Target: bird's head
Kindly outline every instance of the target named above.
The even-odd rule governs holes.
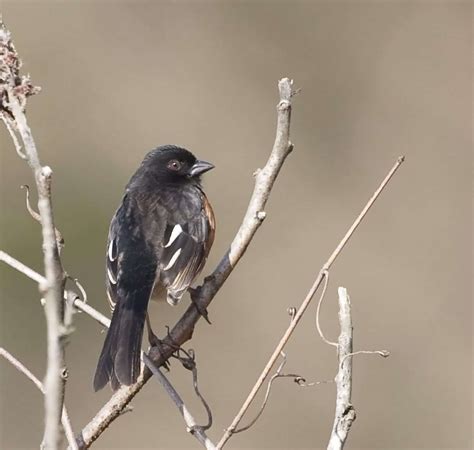
[[[183,148],[171,145],[165,145],[157,148],[148,153],[144,159],[141,168],[161,182],[172,183],[179,183],[185,181],[199,181],[202,174],[214,168],[214,165],[208,162],[199,160],[189,151]]]

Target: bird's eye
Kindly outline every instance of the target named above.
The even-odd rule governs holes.
[[[167,165],[168,169],[172,170],[173,171],[178,171],[181,169],[182,165],[179,161],[175,160],[170,160]]]

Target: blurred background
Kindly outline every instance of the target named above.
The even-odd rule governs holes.
[[[196,350],[201,388],[213,410],[215,421],[209,435],[217,441],[240,407],[288,323],[287,307],[299,305],[325,260],[399,155],[406,155],[406,161],[333,267],[321,321],[328,338],[337,339],[337,286],[346,286],[352,298],[356,349],[389,349],[390,359],[364,355],[355,358],[353,400],[358,415],[350,434],[348,448],[408,449],[471,448],[472,404],[472,224],[471,211],[472,3],[452,1],[330,2],[199,2],[117,2],[3,1],[1,11],[24,63],[23,68],[44,91],[29,101],[28,116],[42,159],[54,169],[54,202],[56,222],[67,243],[62,255],[66,270],[87,288],[90,305],[109,315],[104,289],[104,254],[109,221],[122,196],[123,187],[147,151],[162,143],[182,144],[217,167],[205,177],[205,188],[218,218],[217,238],[203,276],[214,268],[237,230],[253,187],[252,172],[264,164],[274,141],[278,79],[288,75],[302,91],[294,100],[291,135],[295,148],[279,176],[267,208],[268,217],[244,257],[209,309],[212,327],[201,320],[189,345]],[[228,448],[325,448],[334,416],[335,385],[331,383],[302,389],[289,380],[278,380],[263,416],[250,431],[234,436]],[[183,421],[158,384],[152,379],[133,402],[134,411],[118,419],[96,444],[95,448],[200,448],[185,431]],[[1,264],[1,343],[41,378],[45,370],[45,323],[36,284]],[[33,183],[29,168],[16,154],[3,124],[0,128],[1,152],[1,248],[40,272],[42,268],[40,227],[26,212],[20,184]],[[66,400],[75,430],[79,431],[108,399],[111,391],[92,392],[92,377],[104,336],[98,323],[79,313],[67,352],[70,373]],[[42,435],[43,399],[35,387],[7,363],[1,360],[1,449],[38,448]],[[287,347],[287,372],[298,372],[309,381],[332,380],[337,369],[335,350],[321,341],[315,329],[313,304]],[[190,374],[173,361],[170,376],[198,419],[204,421],[205,413],[193,397]],[[165,333],[165,325],[173,325],[188,303],[187,299],[177,308],[153,304],[152,319],[156,330]],[[260,396],[244,423],[258,410]]]

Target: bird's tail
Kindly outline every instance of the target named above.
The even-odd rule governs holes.
[[[117,390],[122,385],[130,385],[136,382],[140,371],[140,359],[143,331],[146,314],[146,308],[133,308],[132,302],[124,302],[122,305],[119,301],[115,307],[111,321],[98,363],[94,379],[94,390],[97,391],[101,389],[110,381],[113,390]]]

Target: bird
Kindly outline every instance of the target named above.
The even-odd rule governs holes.
[[[215,218],[213,210],[202,188],[201,175],[214,168],[213,164],[198,159],[187,149],[173,145],[165,145],[156,148],[148,153],[127,184],[121,202],[110,223],[106,252],[106,292],[112,311],[112,317],[99,358],[93,382],[94,390],[98,391],[110,382],[112,389],[116,390],[121,386],[135,383],[140,372],[140,355],[145,322],[148,327],[150,344],[152,333],[147,310],[150,299],[165,300],[173,306],[178,303],[203,268],[214,240],[215,230]]]

